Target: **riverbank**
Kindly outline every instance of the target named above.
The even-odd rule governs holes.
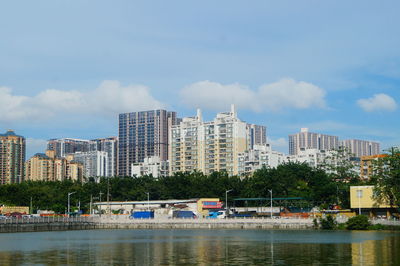
[[[296,230],[311,230],[315,229],[313,219],[272,219],[268,218],[258,219],[199,219],[169,219],[165,218],[153,219],[130,219],[126,216],[103,216],[101,217],[94,217],[84,218],[80,217],[74,218],[51,218],[51,217],[35,219],[20,219],[0,221],[0,233],[29,232],[54,231],[82,230],[105,229],[263,229],[267,230],[271,229]],[[383,222],[387,223],[379,227],[380,230],[400,230],[400,222],[396,221],[373,221],[373,224],[381,224],[378,222]]]

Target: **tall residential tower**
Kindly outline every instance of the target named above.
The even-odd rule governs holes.
[[[25,144],[25,138],[21,136],[16,135],[13,130],[9,130],[4,134],[0,134],[0,184],[21,183],[24,179],[24,174],[25,152],[26,147]]]
[[[334,136],[317,133],[308,132],[308,128],[302,128],[300,132],[289,136],[289,155],[297,155],[302,150],[311,149],[324,150],[326,151],[331,150],[335,150],[339,148],[339,141],[337,136]]]
[[[168,140],[170,128],[177,123],[177,119],[176,112],[171,112],[164,110],[152,110],[139,112],[125,113],[119,115],[119,140],[118,163],[118,172],[120,176],[131,176],[131,164],[136,163],[143,162],[145,158],[155,156],[159,157],[162,161],[168,160]]]

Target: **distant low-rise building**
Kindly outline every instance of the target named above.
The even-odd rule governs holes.
[[[384,218],[387,218],[394,215],[399,217],[398,213],[397,206],[392,206],[387,202],[383,201],[378,201],[374,196],[374,186],[350,186],[350,203],[351,209],[357,213],[366,215],[371,216],[376,216]]]
[[[380,155],[365,156],[361,156],[360,161],[360,177],[365,180],[370,179],[373,174],[373,165],[379,158],[383,158],[387,156],[386,154],[378,154]]]
[[[144,162],[140,163],[133,163],[131,173],[132,171],[132,177],[139,177],[149,175],[151,175],[156,178],[163,176],[165,176],[164,177],[169,175],[169,165],[168,161],[163,161],[157,156],[152,156],[152,157],[144,159]]]

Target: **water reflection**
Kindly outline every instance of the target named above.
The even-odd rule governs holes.
[[[178,265],[314,265],[324,264],[339,265],[400,265],[400,237],[398,233],[370,232],[336,232],[300,231],[234,230],[100,230],[96,231],[83,231],[7,234],[0,235],[0,265],[37,264],[59,265],[94,264]]]

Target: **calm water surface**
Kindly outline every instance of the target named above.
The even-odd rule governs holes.
[[[260,265],[400,265],[400,234],[396,232],[358,232],[339,231],[331,232],[319,231],[247,230],[91,230],[87,231],[73,231],[0,234],[0,265],[64,265],[68,264],[85,265]]]

